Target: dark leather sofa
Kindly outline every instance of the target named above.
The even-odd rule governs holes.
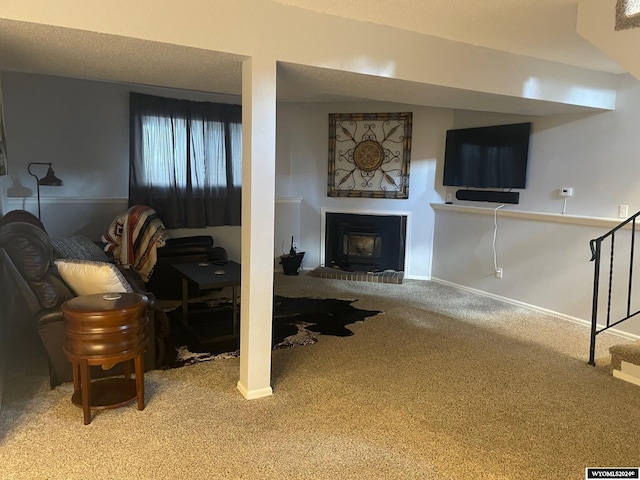
[[[8,288],[15,301],[17,309],[13,321],[32,321],[49,358],[50,382],[52,388],[61,383],[73,380],[71,365],[63,351],[65,337],[63,315],[60,307],[68,299],[76,296],[58,273],[54,263],[54,251],[51,240],[37,217],[25,211],[14,211],[6,214],[0,221],[0,262],[10,280],[9,285],[2,285],[3,289]],[[145,285],[135,271],[122,268],[121,272],[136,293],[144,293],[149,299],[148,343],[144,357],[145,370],[155,369],[163,348],[163,337],[167,335],[168,324],[163,312],[156,307],[154,295],[147,290]],[[114,370],[105,371],[97,368],[91,372],[93,377],[114,375]]]

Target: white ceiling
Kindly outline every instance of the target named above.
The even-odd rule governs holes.
[[[610,73],[624,73],[621,68],[576,32],[578,0],[272,0],[277,3],[332,15],[365,21],[493,49]]]
[[[175,45],[72,29],[0,19],[0,69],[90,79],[95,79],[227,94],[241,94],[241,62],[243,58],[235,55]],[[211,75],[212,70],[216,72],[215,76]]]
[[[577,0],[272,0],[280,4],[382,24],[499,50],[611,73],[622,73],[622,69],[576,33]],[[121,82],[239,95],[241,88],[241,56],[98,33],[0,19],[0,69]],[[502,112],[536,115],[581,111],[577,108],[514,98],[495,102],[495,96],[478,93],[317,68],[282,64],[278,70],[278,100],[283,101],[364,101],[372,99],[401,103],[478,110],[495,110],[498,103]]]

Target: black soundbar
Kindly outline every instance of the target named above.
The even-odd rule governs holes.
[[[455,193],[458,200],[475,201],[480,201],[498,203],[519,204],[519,192],[486,191],[478,190],[459,190]]]

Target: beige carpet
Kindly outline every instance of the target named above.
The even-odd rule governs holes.
[[[236,389],[240,359],[220,360],[146,375],[147,408],[138,412],[134,405],[96,413],[91,424],[83,427],[81,410],[71,404],[69,383],[50,391],[37,345],[20,347],[14,355],[0,417],[0,478],[5,479],[420,479],[584,479],[586,466],[640,466],[638,432],[640,425],[640,388],[612,377],[607,348],[622,340],[606,333],[598,336],[597,367],[587,366],[588,331],[585,327],[432,282],[405,280],[403,285],[377,284],[321,279],[303,275],[288,277],[276,274],[276,293],[289,296],[319,296],[358,300],[354,306],[386,312],[351,327],[356,335],[344,338],[321,336],[317,344],[273,352],[273,397],[246,402]],[[15,366],[17,358],[24,362],[22,369]]]

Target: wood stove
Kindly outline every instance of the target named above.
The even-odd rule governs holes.
[[[336,213],[326,213],[325,245],[325,265],[348,271],[355,271],[376,272],[388,270],[403,271],[405,255],[406,216],[398,215],[375,215]]]

